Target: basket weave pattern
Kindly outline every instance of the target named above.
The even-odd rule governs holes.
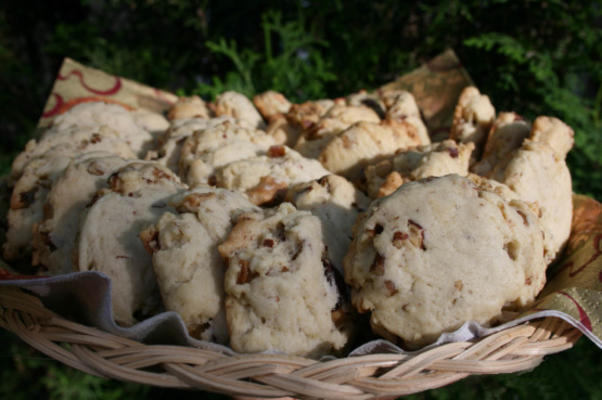
[[[148,345],[66,320],[46,308],[38,298],[18,289],[5,287],[0,289],[0,326],[16,334],[27,343],[43,353],[72,367],[93,375],[162,387],[196,389],[235,395],[261,397],[304,396],[332,399],[363,399],[381,396],[395,396],[414,393],[443,386],[474,374],[510,373],[533,368],[539,364],[543,356],[569,349],[581,335],[579,331],[560,319],[549,317],[507,329],[476,341],[449,343],[415,354],[375,354],[342,358],[324,362],[293,356],[256,354],[232,356],[209,350],[184,346]]]

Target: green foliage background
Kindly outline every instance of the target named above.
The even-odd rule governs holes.
[[[7,172],[11,160],[31,135],[64,55],[95,67],[182,94],[196,93],[208,98],[229,88],[251,95],[271,88],[280,91],[294,101],[344,95],[362,88],[375,88],[414,68],[449,47],[455,50],[478,87],[489,95],[498,110],[515,110],[530,119],[542,114],[557,116],[571,125],[576,133],[576,145],[568,157],[576,191],[602,199],[602,6],[598,0],[569,1],[451,0],[408,2],[388,0],[315,1],[311,0],[204,1],[152,0],[66,0],[60,1],[3,0],[0,5],[0,173]],[[567,398],[602,398],[600,352],[582,339],[576,350],[557,355],[530,374],[472,379],[415,398]],[[105,381],[65,369],[18,344],[10,335],[5,340],[0,397],[69,399],[143,397],[163,398],[172,395],[167,391]]]

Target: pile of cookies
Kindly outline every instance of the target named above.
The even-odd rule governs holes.
[[[210,104],[197,97],[181,98],[165,116],[126,109],[120,105],[98,102],[79,104],[55,119],[38,141],[32,140],[14,161],[11,176],[13,187],[3,254],[7,261],[29,258],[43,276],[79,271],[100,271],[111,277],[114,318],[124,326],[167,309],[178,312],[193,337],[225,344],[240,352],[278,351],[311,357],[345,351],[368,318],[373,332],[409,348],[423,345],[471,320],[486,325],[501,322],[508,311],[516,311],[531,304],[545,283],[545,268],[555,259],[569,236],[572,212],[571,178],[564,159],[573,144],[573,131],[559,119],[540,116],[531,123],[512,112],[497,113],[488,98],[469,86],[461,94],[447,140],[432,143],[413,96],[408,91],[358,92],[347,97],[292,104],[281,93],[265,92],[251,100],[236,92],[225,92]]]

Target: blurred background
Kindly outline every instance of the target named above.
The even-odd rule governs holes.
[[[497,110],[516,111],[530,120],[539,115],[551,115],[562,119],[575,129],[575,146],[567,158],[573,177],[574,191],[602,199],[602,3],[598,0],[568,1],[545,1],[467,0],[406,2],[377,0],[323,1],[288,1],[69,0],[1,0],[0,11],[0,174],[8,171],[11,161],[32,135],[62,60],[65,55],[85,64],[183,95],[197,94],[208,99],[229,88],[250,95],[270,89],[280,91],[293,101],[340,96],[359,90],[375,88],[415,68],[446,49],[453,48],[479,89],[490,97]],[[582,338],[575,349],[551,357],[533,372],[519,375],[473,378],[414,398],[488,398],[499,399],[532,398],[602,398],[602,352]],[[6,332],[2,332],[0,397],[9,399],[32,398],[73,399],[166,398],[175,394],[171,391],[117,383],[88,376],[60,366],[23,345]],[[177,392],[178,397],[200,397],[196,393]]]

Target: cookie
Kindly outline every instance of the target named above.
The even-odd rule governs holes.
[[[7,260],[14,260],[30,256],[33,231],[36,224],[42,221],[44,214],[44,207],[48,193],[55,179],[60,176],[73,157],[98,151],[106,151],[125,157],[135,158],[134,154],[126,143],[114,135],[114,131],[108,127],[92,128],[85,128],[73,127],[49,137],[41,139],[39,143],[30,141],[23,152],[14,160],[13,165],[12,176],[15,180],[8,217],[8,227],[6,241],[3,248],[3,254]]]
[[[135,162],[121,168],[108,179],[109,188],[102,191],[81,219],[81,224],[76,245],[77,253],[77,270],[82,271],[97,271],[105,273],[111,280],[112,285],[111,290],[113,315],[118,324],[130,325],[156,311],[160,303],[151,256],[147,253],[139,236],[140,231],[157,221],[162,214],[169,210],[169,198],[184,188],[177,177],[161,164],[146,162]]]
[[[145,246],[152,254],[153,266],[165,308],[179,313],[191,335],[197,338],[227,344],[228,338],[224,306],[224,277],[225,265],[217,250],[217,245],[225,239],[232,226],[232,220],[239,212],[259,210],[241,194],[217,188],[199,188],[176,195],[172,202],[175,212],[165,212],[157,223],[146,229],[140,234]]]
[[[25,148],[15,159],[12,164],[11,173],[11,179],[16,180],[20,177],[26,164],[34,158],[38,157],[51,150],[60,152],[74,156],[82,153],[96,151],[106,151],[127,158],[135,158],[136,155],[128,144],[120,138],[119,134],[113,129],[107,126],[84,127],[72,126],[53,133],[53,134],[42,137],[39,141],[31,140],[26,144]]]
[[[487,325],[500,318],[504,309],[517,309],[530,304],[545,284],[546,261],[543,254],[543,231],[538,218],[525,203],[519,200],[507,200],[490,190],[488,185],[478,185],[479,179],[472,180],[454,174],[405,184],[393,194],[374,201],[356,223],[353,242],[344,260],[345,280],[351,286],[352,302],[359,312],[370,312],[370,321],[374,332],[392,340],[399,337],[408,348],[433,342],[441,333],[455,330],[468,320]]]
[[[110,175],[107,181],[111,191],[130,197],[136,197],[141,189],[148,188],[160,191],[171,191],[174,187],[179,188],[184,187],[177,175],[176,175],[164,166],[158,163],[145,161],[135,161],[129,163]]]
[[[505,184],[514,191],[519,199],[530,202],[535,202],[539,208],[541,224],[546,229],[546,254],[550,260],[554,259],[566,242],[570,234],[572,215],[572,183],[569,170],[563,158],[559,158],[556,152],[545,143],[535,142],[525,139],[521,148],[514,152],[507,164],[500,168],[493,171],[492,178]]]
[[[81,215],[99,190],[108,187],[107,178],[118,169],[131,162],[107,153],[97,152],[85,154],[74,159],[64,171],[54,182],[47,196],[44,206],[44,219],[34,227],[33,238],[33,265],[41,265],[45,274],[54,275],[76,271],[73,260],[74,252],[74,246],[79,228]]]
[[[341,132],[349,128],[350,124],[341,121],[335,118],[322,118],[317,122],[301,132],[299,137],[294,147],[296,151],[308,158],[318,158],[325,147]]]
[[[388,105],[384,119],[390,120],[403,121],[413,126],[422,144],[426,144],[430,143],[430,137],[426,127],[423,121],[418,107],[412,94],[406,91],[398,91],[395,98],[388,98]]]
[[[288,139],[286,144],[291,147],[295,147],[297,151],[301,151],[308,157],[315,158],[319,151],[324,146],[321,144],[316,144],[317,141],[324,141],[322,136],[318,133],[325,132],[331,132],[330,125],[335,124],[342,125],[343,123],[335,119],[329,119],[320,125],[323,126],[317,126],[321,120],[330,109],[336,106],[346,106],[345,99],[338,99],[334,100],[326,99],[322,100],[310,101],[299,104],[293,104],[289,111],[285,116],[287,120],[288,124],[286,131]],[[319,146],[318,150],[309,149],[317,146]]]
[[[368,107],[362,106],[356,106],[334,105],[314,124],[302,131],[301,135],[295,146],[296,150],[306,157],[317,158],[328,143],[338,134],[358,122],[366,122],[379,123],[380,121],[378,114]]]
[[[436,177],[454,173],[463,176],[467,175],[471,152],[474,148],[474,143],[458,144],[452,140],[445,141],[418,147],[403,151],[391,158],[366,167],[364,171],[368,193],[373,198],[383,197],[392,193],[404,183],[430,177]]]
[[[120,138],[127,142],[133,151],[140,156],[143,156],[148,149],[153,145],[153,136],[141,126],[137,124],[134,116],[130,111],[119,105],[100,102],[88,102],[77,105],[55,118],[52,126],[44,135],[46,136],[74,126],[82,127],[96,127],[104,125],[108,126],[115,130]]]
[[[574,133],[573,129],[557,118],[545,116],[540,116],[535,119],[530,135],[530,139],[535,142],[544,143],[554,150],[558,158],[564,159],[573,146],[574,144]]]
[[[273,203],[292,184],[313,180],[329,174],[318,161],[305,158],[295,151],[284,146],[273,146],[268,149],[267,154],[240,160],[216,169],[215,174],[215,182],[216,186],[238,191],[244,192],[253,203],[259,205]]]
[[[470,86],[463,89],[455,109],[449,138],[463,143],[470,142],[475,143],[475,151],[473,155],[475,160],[479,158],[488,133],[495,119],[495,110],[488,97],[480,93],[476,87]]]
[[[309,101],[298,104],[293,104],[286,115],[287,119],[292,123],[304,129],[307,129],[317,122],[329,109],[335,105],[334,100],[319,100],[317,101]]]
[[[174,172],[178,172],[181,149],[186,139],[198,130],[203,130],[220,124],[225,121],[229,121],[233,124],[237,124],[232,117],[205,118],[184,118],[173,120],[165,133],[158,138],[157,148],[146,153],[145,160],[154,161],[164,164]]]
[[[253,97],[253,103],[257,109],[266,120],[275,115],[280,114],[286,114],[290,109],[292,105],[290,101],[281,93],[274,91],[267,91]]]
[[[335,267],[342,273],[342,261],[351,241],[351,231],[358,214],[366,209],[369,203],[369,199],[344,178],[337,175],[327,175],[319,179],[293,185],[287,191],[285,200],[295,205],[297,209],[309,211],[320,219],[324,241],[328,251],[329,258]]]
[[[318,159],[326,169],[334,173],[342,175],[352,180],[360,178],[365,165],[376,162],[394,154],[396,151],[423,144],[417,136],[415,129],[410,125],[403,122],[396,122],[388,121],[387,125],[364,122],[357,123],[339,134],[327,144],[319,155]]]
[[[528,138],[523,141],[521,146],[496,163],[488,174],[489,177],[505,184],[513,190],[518,198],[525,201],[536,203],[539,209],[541,223],[546,231],[546,253],[550,260],[554,259],[567,241],[570,234],[572,218],[572,183],[570,173],[565,160],[566,155],[573,143],[573,130],[560,120],[550,117],[540,116],[534,122]]]
[[[216,116],[230,116],[236,119],[242,125],[255,129],[261,129],[265,128],[265,123],[262,117],[249,99],[245,96],[243,94],[232,91],[227,91],[217,96],[217,97],[214,103],[215,112]]]
[[[211,115],[210,111],[205,102],[199,96],[192,96],[190,97],[179,97],[177,101],[169,110],[167,115],[168,119],[172,121],[180,119],[188,119],[192,118],[209,119]]]
[[[471,167],[471,171],[482,176],[488,176],[495,167],[499,164],[506,161],[511,154],[521,146],[523,142],[530,134],[531,129],[530,124],[517,114],[513,112],[500,112],[489,132],[481,160]]]
[[[348,341],[349,331],[340,312],[342,301],[341,294],[335,281],[334,270],[329,264],[322,236],[320,220],[306,211],[298,211],[287,202],[275,209],[242,215],[226,240],[217,248],[228,264],[225,275],[226,311],[231,347],[236,351],[248,353],[267,351],[277,351],[295,355],[318,357],[323,354],[342,349]]]
[[[215,169],[235,161],[255,156],[259,154],[264,154],[274,142],[271,136],[267,135],[264,131],[243,127],[226,119],[220,123],[202,130],[195,131],[182,145],[179,163],[179,170],[180,174],[190,186],[208,184],[213,174]]]
[[[53,182],[67,166],[73,157],[66,155],[58,155],[51,153],[35,158],[26,165],[20,178],[16,182],[10,200],[10,205],[7,215],[7,221],[8,227],[6,235],[6,240],[3,246],[3,253],[4,259],[11,261],[27,257],[31,254],[31,247],[34,225],[42,221],[44,214],[44,205]]]

